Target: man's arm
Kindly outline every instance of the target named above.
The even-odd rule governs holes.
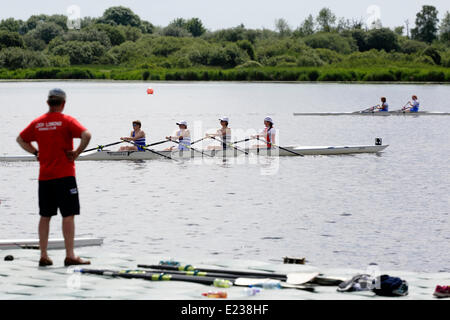
[[[38,154],[38,150],[29,142],[25,142],[20,135],[19,135],[16,140],[19,145],[26,151],[37,156]]]
[[[73,161],[77,159],[80,154],[85,150],[89,143],[91,139],[91,133],[87,130],[86,130],[82,132],[81,137],[81,141],[79,147],[75,150],[66,152],[68,158]]]

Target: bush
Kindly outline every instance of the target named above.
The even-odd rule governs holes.
[[[398,50],[399,46],[398,39],[397,35],[391,30],[387,28],[382,28],[380,29],[374,29],[369,31],[367,35],[367,46],[366,50],[375,49],[380,50],[384,50],[388,52],[395,50]]]
[[[430,57],[433,60],[436,65],[440,65],[441,63],[441,58],[440,54],[437,49],[436,49],[432,47],[428,47],[421,53],[425,56],[426,56]]]
[[[332,50],[320,48],[314,50],[314,55],[316,56],[325,63],[329,64],[333,64],[341,62],[343,60],[341,55],[336,52]]]
[[[263,66],[259,62],[251,60],[237,66],[236,68],[244,69],[245,68],[260,68]]]
[[[107,49],[98,42],[69,41],[57,46],[51,50],[54,55],[64,56],[65,55],[70,57],[70,62],[72,65],[87,64],[93,64],[98,63],[100,57],[104,55]]]
[[[338,34],[328,33],[318,33],[311,35],[304,38],[304,42],[311,48],[320,48],[329,49],[341,53],[346,54],[350,53],[356,49],[356,45],[352,38],[343,37]]]
[[[427,48],[427,44],[426,43],[414,40],[401,40],[399,44],[399,50],[404,53],[409,54],[421,52]]]
[[[103,46],[107,48],[111,48],[112,44],[107,32],[98,29],[90,28],[80,30],[70,31],[63,35],[61,38],[63,42],[70,41],[74,41],[93,42],[97,41]]]
[[[134,13],[131,9],[121,6],[117,6],[115,7],[111,7],[106,10],[103,15],[101,21],[107,24],[116,25],[123,25],[127,26],[140,27],[141,23],[139,16]]]
[[[97,30],[101,32],[105,32],[109,38],[111,45],[114,46],[120,45],[126,41],[126,36],[123,30],[119,28],[110,25],[104,24],[93,24],[95,25],[91,25],[88,29],[95,30]]]
[[[23,48],[24,46],[24,42],[22,38],[19,33],[0,30],[0,50],[4,48],[13,47],[18,47]]]
[[[435,65],[435,63],[431,57],[424,55],[420,55],[413,61],[416,63],[420,64]]]
[[[0,67],[11,69],[43,67],[49,66],[49,62],[47,58],[41,53],[36,52],[27,50],[20,48],[14,47],[10,47],[12,48],[7,48],[0,51]]]
[[[304,67],[316,67],[324,65],[324,63],[318,56],[314,54],[315,55],[306,55],[300,56],[297,60],[297,66]]]
[[[255,58],[255,51],[254,47],[250,41],[248,40],[240,40],[235,44],[237,44],[239,48],[247,52],[247,53],[251,60],[254,60]]]
[[[55,23],[51,22],[45,22],[43,23],[39,23],[35,29],[31,31],[32,35],[42,40],[46,43],[48,44],[50,41],[58,36],[63,34],[64,30],[63,28]]]
[[[126,41],[136,41],[142,37],[142,33],[140,29],[136,27],[126,26],[118,26],[117,28],[120,32],[124,34],[125,36]]]
[[[267,60],[266,65],[271,66],[279,66],[282,64],[290,63],[294,64],[298,61],[297,60],[295,56],[285,55],[279,55],[281,56],[276,56],[271,58]]]
[[[46,47],[47,46],[45,42],[45,41],[42,40],[37,38],[31,32],[23,36],[23,38],[26,48],[31,50],[38,51],[43,51]]]
[[[191,37],[192,35],[189,31],[184,28],[173,25],[169,25],[162,30],[162,34],[163,36],[172,37]]]

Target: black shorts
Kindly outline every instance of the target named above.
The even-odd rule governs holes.
[[[80,214],[80,208],[78,190],[75,177],[65,177],[59,179],[39,181],[39,199],[40,215],[44,217],[49,217],[57,215],[57,209],[59,208],[62,216],[67,217]]]

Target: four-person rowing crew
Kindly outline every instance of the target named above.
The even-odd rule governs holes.
[[[204,139],[209,138],[216,140],[220,142],[220,146],[209,146],[207,150],[226,150],[228,146],[231,146],[231,129],[228,127],[229,123],[229,117],[223,117],[219,119],[221,126],[215,133],[207,133],[204,138],[194,142],[191,142],[191,135],[189,130],[187,121],[183,120],[176,123],[178,125],[179,129],[174,136],[166,136],[166,140],[176,142],[178,145],[178,150],[183,151],[191,149],[191,145]],[[131,142],[132,146],[122,146],[118,151],[145,151],[146,146],[146,137],[145,132],[141,129],[142,125],[140,120],[132,121],[133,129],[129,137],[121,137],[120,140]],[[273,126],[274,124],[271,117],[265,117],[264,122],[265,128],[258,134],[250,137],[253,139],[257,139],[264,142],[264,145],[256,145],[255,148],[272,148],[275,142],[275,130]],[[171,151],[177,146],[172,146],[164,150],[166,151]],[[260,139],[261,136],[264,140]]]
[[[412,99],[412,101],[408,101],[402,108],[399,112],[409,112],[414,113],[419,112],[420,103],[417,96],[413,94]],[[389,105],[388,105],[386,97],[381,97],[381,104],[374,106],[362,111],[360,111],[361,113],[372,112],[389,112]]]

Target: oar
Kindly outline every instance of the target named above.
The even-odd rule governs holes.
[[[95,148],[88,149],[83,151],[82,153],[83,153],[96,150],[103,150],[103,148],[119,144],[124,142],[126,141],[120,141],[118,142],[117,142],[105,145],[99,145]]]
[[[208,271],[203,271],[206,269],[201,269],[187,270],[179,269],[175,266],[170,266],[174,268],[166,268],[166,266],[158,265],[138,265],[139,268],[143,268],[153,270],[152,272],[156,272],[156,270],[160,272],[175,274],[180,274],[192,276],[205,276],[225,278],[235,279],[241,276],[245,276],[249,278],[269,278],[282,281],[287,281],[287,276],[282,274],[261,273],[243,272],[245,273],[231,271],[227,270],[223,271],[224,270],[207,269]]]
[[[376,106],[371,106],[373,107],[370,107],[366,109],[360,111],[356,111],[352,113],[361,113],[374,112],[374,110]]]
[[[298,156],[304,157],[305,156],[299,153],[288,149],[283,147],[278,146],[272,143],[270,143],[270,145],[278,148],[285,151],[289,152]],[[265,143],[265,144],[269,144],[269,142],[265,140],[258,137],[259,138],[255,138],[258,140]]]
[[[141,264],[137,267],[141,268],[158,270],[162,272],[183,272],[192,276],[212,276],[216,277],[236,279],[241,277],[245,277],[251,279],[255,282],[255,279],[272,279],[286,282],[292,285],[301,285],[311,281],[317,277],[320,273],[297,273],[281,274],[265,272],[247,271],[224,269],[219,269],[197,268],[191,265],[180,266],[162,265],[145,265]]]
[[[245,139],[236,141],[231,143],[232,144],[237,144],[242,142],[246,142],[252,140],[252,138],[247,138]]]
[[[165,143],[169,142],[169,140],[164,140],[157,142],[146,145],[146,147],[149,147]]]
[[[406,104],[404,104],[400,110],[397,111],[399,112],[405,112],[406,108],[407,104],[408,106],[409,100]]]
[[[233,275],[238,277],[241,276],[266,277],[265,278],[279,279],[284,281],[288,278],[286,274],[281,274],[265,272],[244,271],[236,270],[222,269],[218,269],[198,268],[191,265],[178,266],[162,265],[152,265],[138,264],[138,268],[155,269],[161,270],[184,271],[193,271],[202,272],[219,273]]]
[[[78,272],[82,273],[99,275],[113,277],[117,277],[131,279],[142,279],[152,281],[179,281],[190,282],[208,285],[213,285],[217,287],[229,287],[233,285],[240,286],[254,286],[260,284],[263,279],[245,278],[226,279],[204,276],[194,276],[174,274],[164,273],[166,272],[158,273],[152,273],[141,270],[124,270],[118,271],[98,269],[79,269]],[[309,291],[314,291],[314,287],[291,284],[280,283],[280,287],[292,288]]]
[[[191,145],[195,144],[202,141],[207,138],[210,138],[208,137],[204,137],[202,138],[197,140],[193,142],[191,142]]]
[[[169,141],[174,142],[185,147],[194,151],[200,153],[205,156],[212,157],[214,156],[204,153],[204,152],[197,149],[190,147],[192,146],[187,145],[175,140],[166,140]]]
[[[146,146],[142,146],[137,144],[132,141],[130,141],[124,140],[127,142],[139,148],[139,147],[145,150],[145,151],[149,151],[160,156],[171,160],[176,160],[171,157],[158,152],[148,148]]]
[[[232,148],[246,154],[246,155],[250,154],[244,150],[242,150],[234,146],[230,143],[227,143],[225,142],[221,139],[217,138],[213,136],[209,137],[215,140]]]

